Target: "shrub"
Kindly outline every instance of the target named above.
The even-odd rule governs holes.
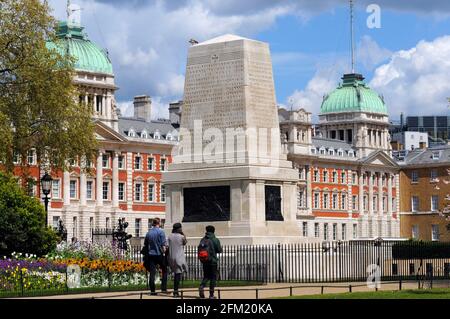
[[[24,192],[18,185],[16,180],[12,177],[0,172],[0,255],[10,256],[14,252],[31,253],[40,256],[44,255],[55,248],[58,238],[53,230],[45,226],[45,211],[43,206],[37,198],[27,196]]]

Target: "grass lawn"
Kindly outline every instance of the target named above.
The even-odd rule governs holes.
[[[450,288],[436,288],[434,289],[416,289],[412,290],[392,291],[379,291],[365,292],[343,293],[309,295],[305,295],[295,296],[283,298],[284,299],[450,299]]]
[[[147,290],[147,286],[143,285],[138,286],[132,285],[127,286],[101,287],[78,288],[64,289],[52,289],[30,290],[24,290],[23,296],[20,291],[5,291],[0,290],[0,298],[17,297],[50,296],[54,295],[75,294],[91,293],[112,292],[119,292]],[[228,280],[226,281],[217,281],[217,288],[223,287],[238,286],[261,285],[262,283],[251,281]],[[196,288],[200,285],[200,281],[194,280],[186,280],[181,283],[180,288]],[[173,281],[169,280],[167,285],[169,290],[173,288]],[[156,285],[157,291],[160,285]]]

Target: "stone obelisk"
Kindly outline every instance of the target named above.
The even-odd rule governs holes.
[[[196,44],[189,48],[186,72],[180,131],[181,141],[174,155],[174,161],[163,178],[167,191],[166,223],[169,228],[172,223],[182,222],[184,231],[188,238],[200,238],[204,233],[205,226],[212,223],[216,228],[216,233],[225,244],[248,244],[297,242],[307,240],[301,236],[296,220],[296,194],[298,173],[281,153],[279,125],[270,53],[268,44],[232,35],[224,35],[205,42]]]

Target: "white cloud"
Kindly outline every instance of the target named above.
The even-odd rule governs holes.
[[[272,26],[278,17],[292,14],[304,18],[325,10],[330,10],[337,5],[348,6],[348,0],[326,0],[320,1],[298,0],[230,0],[226,1],[210,0],[132,0],[128,1],[114,0],[77,0],[83,9],[82,14],[82,22],[91,39],[109,51],[116,77],[116,83],[120,88],[116,95],[117,100],[129,104],[134,95],[148,94],[162,105],[167,105],[169,101],[182,99],[186,58],[189,39],[194,38],[201,41],[226,33],[233,33],[250,37]],[[334,68],[330,73],[322,64],[312,79],[303,90],[296,90],[291,97],[304,107],[317,114],[323,96],[335,87],[345,68]],[[396,9],[404,11],[427,12],[440,8],[442,12],[450,12],[450,2],[441,0],[430,0],[422,4],[417,1],[394,1],[380,0],[381,9]],[[377,65],[385,59],[389,52],[379,46],[368,37],[361,40],[362,49],[358,51],[360,63],[367,68]],[[393,65],[379,68],[373,83],[388,92],[384,94],[388,102],[391,88],[384,88],[378,83],[388,79],[395,82],[404,76],[405,68],[400,66],[401,62],[399,56]],[[297,72],[300,67],[293,68],[294,60],[309,60],[298,53],[290,53],[285,55],[274,56],[274,63],[286,64],[285,72]],[[57,0],[49,0],[58,18],[65,19],[65,1]],[[368,4],[371,0],[362,0],[356,3],[362,7]],[[399,85],[396,89],[396,94],[409,90]],[[435,83],[433,89],[444,85]],[[308,68],[315,64],[305,62]],[[420,63],[418,58],[415,63]]]
[[[395,52],[389,62],[379,67],[375,71],[374,76],[369,85],[384,96],[390,115],[395,118],[402,112],[408,115],[448,114],[447,99],[450,95],[450,36],[443,36],[431,41],[421,41],[412,49]]]
[[[77,0],[82,8],[82,23],[90,39],[102,46],[107,48],[113,64],[116,82],[120,89],[116,93],[116,100],[126,103],[136,95],[148,94],[157,102],[157,97],[161,97],[161,103],[181,99],[183,94],[185,65],[189,45],[188,40],[192,38],[201,41],[226,33],[232,33],[251,37],[274,24],[275,18],[289,13],[289,8],[282,5],[278,6],[266,5],[257,7],[244,13],[220,14],[219,2],[212,1],[208,3],[197,1],[180,1],[176,3],[164,1],[134,1],[130,3],[110,1],[99,2],[84,0]],[[55,17],[65,19],[65,1],[55,0],[50,0],[50,4],[55,10]]]
[[[160,97],[153,97],[152,100],[152,119],[156,119],[169,118],[169,110],[168,112],[169,103],[164,102],[162,98]]]
[[[324,54],[306,57],[301,54],[291,54],[280,55],[281,62],[290,61],[291,58],[301,58],[305,61],[311,63],[314,61],[316,66],[316,71],[313,77],[302,90],[295,90],[293,94],[289,96],[286,102],[287,106],[293,105],[294,109],[304,108],[313,114],[313,121],[316,121],[320,110],[324,95],[328,94],[336,88],[343,74],[350,72],[350,59],[349,54]],[[357,51],[358,65],[362,66],[366,71],[371,69],[392,55],[390,51],[381,47],[372,39],[368,36],[363,36],[358,46]],[[358,67],[356,72],[362,72]]]
[[[130,51],[126,51],[120,58],[119,62],[121,66],[140,67],[145,67],[150,65],[156,61],[159,57],[154,48],[150,48],[146,51],[138,47],[135,52]],[[139,61],[139,66],[136,65],[136,61]]]
[[[380,47],[377,42],[373,40],[370,36],[364,35],[361,39],[356,54],[357,63],[360,63],[364,68],[368,70],[372,69],[376,66],[385,61],[392,56],[392,52],[390,50]]]
[[[133,111],[134,113],[133,106],[133,101],[120,101],[122,102],[117,102],[116,104],[120,111],[121,115],[122,116],[129,117],[133,116]]]
[[[287,98],[287,104],[290,108],[291,104],[294,109],[298,109],[303,108],[312,113],[313,117],[313,122],[315,122],[320,111],[320,107],[323,100],[324,95],[329,93],[336,88],[337,84],[345,69],[347,64],[342,58],[338,63],[331,67],[323,67],[316,71],[316,73],[303,90],[295,90],[293,94]]]

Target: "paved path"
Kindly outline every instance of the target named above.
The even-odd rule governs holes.
[[[219,289],[221,299],[256,299],[256,294],[260,298],[282,297],[290,295],[290,286],[292,286],[292,295],[307,295],[320,294],[322,290],[321,286],[324,285],[323,293],[332,293],[349,292],[351,284],[351,292],[368,291],[375,290],[368,288],[365,282],[353,283],[334,283],[317,284],[273,283],[265,285],[253,286],[227,287],[219,287],[216,291],[216,297]],[[156,296],[149,296],[147,291],[134,291],[132,292],[115,292],[93,293],[65,295],[38,297],[34,297],[29,299],[173,299],[171,295],[160,294]],[[182,289],[184,298],[189,299],[198,298],[198,291],[193,288]],[[382,284],[380,290],[399,290],[399,282],[396,283],[388,283]],[[417,282],[404,282],[401,289],[418,289]],[[205,288],[205,295],[209,292]],[[446,282],[446,287],[449,285]]]

